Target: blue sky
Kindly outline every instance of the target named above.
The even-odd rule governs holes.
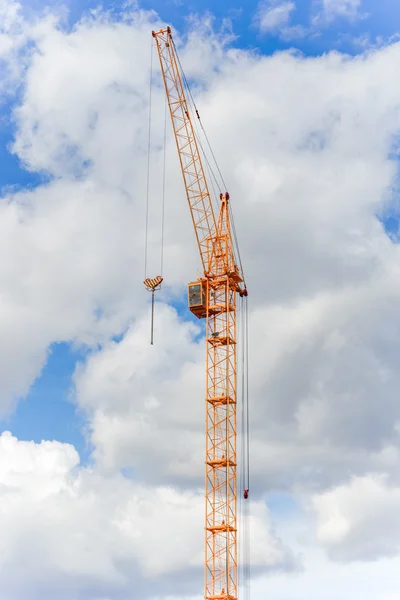
[[[42,373],[32,387],[27,398],[19,403],[15,411],[4,419],[2,429],[10,429],[14,435],[23,440],[32,440],[39,442],[43,439],[55,439],[61,442],[72,443],[78,450],[84,463],[89,457],[90,451],[83,435],[85,423],[83,417],[76,412],[71,396],[72,377],[78,360],[83,360],[83,354],[64,343],[52,345],[49,354],[47,363]]]
[[[316,3],[309,0],[299,0],[295,9],[291,12],[289,26],[302,26],[303,36],[283,40],[279,30],[261,34],[253,20],[259,6],[255,0],[221,0],[217,1],[203,0],[191,0],[186,3],[179,0],[141,0],[140,7],[154,10],[166,21],[181,31],[185,29],[188,17],[193,14],[201,15],[212,14],[215,18],[214,26],[218,28],[229,18],[236,38],[232,45],[244,48],[256,48],[263,53],[272,53],[279,50],[295,47],[306,55],[314,56],[334,49],[352,54],[363,51],[368,43],[373,44],[379,38],[386,40],[397,33],[400,16],[400,4],[395,0],[364,0],[360,9],[360,15],[353,18],[339,15],[334,19],[317,27],[311,25],[312,19],[318,11]],[[19,405],[14,414],[8,416],[1,424],[1,430],[9,429],[21,439],[56,439],[74,444],[85,461],[89,455],[82,431],[84,424],[81,416],[77,414],[70,398],[73,374],[76,362],[82,355],[65,344],[54,344],[50,351],[47,365],[26,398]],[[12,98],[1,107],[0,134],[0,187],[26,188],[38,185],[43,179],[40,174],[26,172],[19,163],[17,158],[8,151],[13,138],[12,109],[16,99]],[[79,20],[83,14],[97,6],[97,0],[87,1],[72,0],[64,4],[68,7],[70,25]],[[42,2],[22,3],[26,10],[40,10],[43,6]],[[397,226],[397,220],[392,217],[388,219],[388,230],[393,231]],[[105,3],[103,7],[121,11],[120,3]],[[183,305],[178,305],[178,311],[184,311]],[[59,2],[49,4],[57,7]]]

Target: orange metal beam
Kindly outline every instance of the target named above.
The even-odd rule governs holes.
[[[216,222],[203,166],[183,86],[179,67],[173,43],[170,28],[153,33],[156,42],[168,103],[184,181],[187,198],[189,205],[203,266],[204,272],[208,274],[211,269],[211,259],[212,247],[208,242],[215,237],[216,227]]]

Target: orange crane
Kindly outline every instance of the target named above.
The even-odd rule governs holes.
[[[205,557],[205,600],[237,600],[238,596],[237,441],[237,297],[247,298],[247,291],[241,266],[236,259],[237,253],[230,214],[228,193],[221,193],[219,213],[216,219],[199,147],[199,141],[194,129],[193,118],[201,119],[194,104],[195,115],[191,114],[185,93],[185,78],[171,33],[170,27],[151,33],[155,39],[189,207],[200,253],[204,275],[188,285],[188,302],[190,311],[200,319],[206,318],[206,412]],[[161,277],[153,280],[147,279],[144,284],[150,290],[160,284]],[[244,484],[244,498],[248,498],[248,484]]]

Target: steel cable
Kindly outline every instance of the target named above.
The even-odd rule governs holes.
[[[148,137],[147,160],[147,178],[146,201],[146,210],[145,233],[145,246],[144,269],[144,279],[146,279],[147,275],[148,242],[148,230],[149,214],[150,192],[150,164],[151,142],[151,134],[152,112],[152,89],[153,67],[153,40],[151,40],[150,65],[149,94],[149,105],[148,128]]]

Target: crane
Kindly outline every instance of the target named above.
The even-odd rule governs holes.
[[[151,32],[155,40],[187,198],[203,269],[203,276],[188,284],[188,305],[191,312],[199,319],[206,319],[206,384],[205,529],[205,575],[204,600],[238,600],[237,437],[237,297],[244,298],[248,295],[240,259],[237,261],[236,239],[233,234],[228,191],[220,194],[219,214],[215,213],[193,122],[193,118],[201,120],[196,105],[191,113],[185,92],[186,81],[171,33],[171,27]],[[161,278],[145,281],[146,288],[153,292]],[[247,484],[244,494],[246,500],[249,493]]]

